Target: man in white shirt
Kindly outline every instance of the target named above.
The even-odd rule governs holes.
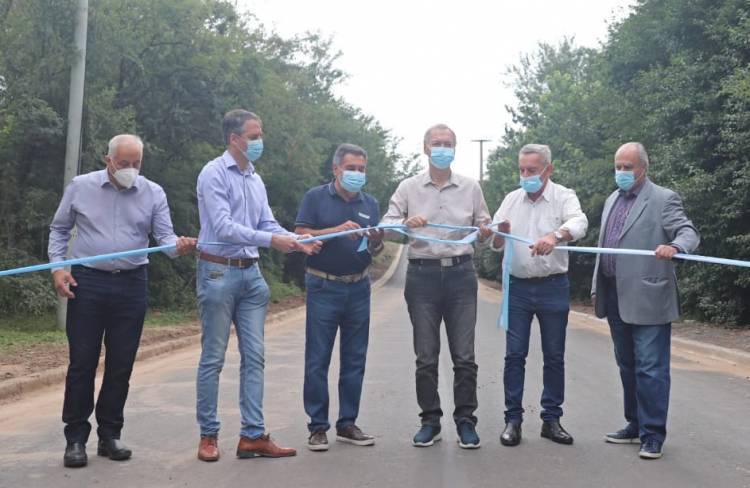
[[[542,436],[560,444],[573,444],[573,438],[559,424],[564,398],[564,356],[569,307],[568,254],[563,251],[553,252],[556,245],[580,239],[585,235],[588,223],[575,192],[549,180],[554,169],[551,161],[551,151],[547,145],[528,144],[519,151],[520,188],[506,195],[493,220],[502,232],[513,233],[533,240],[534,244],[530,246],[522,242],[512,240],[513,256],[511,268],[508,325],[504,374],[505,412],[506,427],[501,436],[501,444],[513,447],[521,442],[522,404],[526,358],[528,354],[531,323],[535,314],[539,322],[544,360],[543,377],[544,388],[541,398]],[[491,245],[492,250],[501,251],[506,244],[504,237],[496,236]]]

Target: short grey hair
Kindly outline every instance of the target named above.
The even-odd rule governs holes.
[[[115,136],[109,141],[108,146],[108,150],[107,154],[110,158],[115,155],[119,146],[124,142],[130,141],[131,142],[135,142],[139,147],[142,154],[144,145],[143,142],[139,136],[131,134],[120,134]]]
[[[229,145],[229,141],[231,134],[241,135],[245,124],[249,120],[255,120],[262,124],[260,117],[254,113],[243,109],[233,109],[226,113],[223,119],[222,126],[224,141],[227,146]]]
[[[333,165],[339,166],[344,158],[348,154],[352,154],[358,156],[364,157],[366,163],[368,158],[367,153],[363,148],[357,145],[348,143],[341,143],[337,148],[334,154],[333,159]]]
[[[538,144],[526,144],[520,149],[519,154],[519,160],[522,155],[529,154],[537,154],[542,157],[542,161],[545,166],[550,164],[552,160],[552,156],[551,151],[548,145]]]
[[[454,145],[455,146],[457,142],[456,134],[448,125],[441,123],[432,126],[425,131],[423,142],[424,146],[428,146],[430,138],[432,132],[436,130],[446,130],[450,132],[452,136]]]

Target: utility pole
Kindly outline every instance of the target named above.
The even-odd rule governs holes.
[[[472,140],[472,142],[478,142],[479,144],[479,153],[480,173],[479,182],[481,183],[483,180],[483,143],[491,141],[488,139],[474,139],[476,140]]]
[[[73,178],[77,175],[80,156],[81,126],[84,89],[86,54],[88,11],[88,0],[78,0],[75,19],[76,23],[74,32],[75,52],[71,69],[71,75],[69,95],[68,120],[64,177],[64,189]],[[67,298],[59,298],[57,309],[57,325],[59,329],[65,329],[67,306]]]

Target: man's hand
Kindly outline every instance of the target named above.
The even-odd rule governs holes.
[[[70,272],[64,269],[58,269],[52,273],[54,286],[58,295],[61,297],[71,298],[69,299],[75,298],[75,294],[70,290],[70,286],[77,286],[77,283]]]
[[[271,247],[283,253],[289,253],[293,251],[298,249],[300,245],[297,240],[297,236],[282,234],[273,234],[271,240]]]
[[[667,260],[671,260],[678,251],[674,246],[668,245],[659,245],[655,250],[655,255],[657,259]]]
[[[479,235],[482,240],[489,238],[493,233],[492,229],[484,223],[479,225]]]
[[[370,245],[375,246],[379,245],[383,239],[385,234],[384,230],[372,229],[368,231],[368,237]]]
[[[310,234],[298,236],[297,246],[294,250],[302,252],[308,255],[311,255],[319,253],[323,245],[323,241],[315,241],[305,244],[299,242],[299,240],[303,240],[312,237]]]
[[[591,300],[592,306],[594,309],[595,311],[596,307],[596,295],[595,293],[591,295]]]
[[[511,231],[510,222],[511,221],[505,220],[498,224],[497,230],[506,234],[510,234]],[[505,238],[503,236],[495,235],[493,242],[493,247],[498,248],[504,245]]]
[[[404,224],[411,228],[416,228],[425,226],[427,224],[427,220],[424,217],[420,216],[415,216],[408,219],[404,222]]]
[[[176,255],[181,256],[194,252],[196,248],[197,243],[197,239],[189,237],[182,236],[177,239],[176,244]]]
[[[554,249],[557,243],[557,239],[555,238],[554,234],[549,234],[536,241],[533,245],[529,246],[531,250],[531,256],[542,256],[550,254]]]
[[[352,230],[360,229],[362,227],[357,223],[353,221],[349,220],[335,227],[335,232],[342,232]],[[359,238],[359,233],[353,233],[346,236],[350,239],[355,240]]]

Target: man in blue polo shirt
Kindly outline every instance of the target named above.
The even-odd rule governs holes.
[[[374,445],[374,438],[362,432],[355,424],[358,415],[369,335],[370,303],[369,267],[373,256],[383,249],[382,231],[370,231],[367,248],[359,251],[362,236],[355,234],[326,241],[320,253],[307,257],[305,282],[307,293],[307,310],[305,355],[304,408],[310,418],[308,448],[314,451],[324,451],[328,449],[327,431],[330,427],[328,416],[329,399],[328,390],[328,371],[337,330],[341,328],[340,339],[339,417],[336,423],[337,440],[361,446]],[[378,225],[379,220],[379,207],[376,199],[360,190],[366,182],[367,152],[362,148],[352,144],[340,144],[333,157],[333,182],[310,189],[302,201],[296,221],[296,232],[314,236]]]

